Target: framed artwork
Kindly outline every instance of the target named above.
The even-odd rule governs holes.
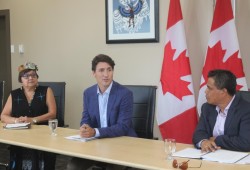
[[[155,42],[159,42],[159,0],[106,0],[105,4],[106,12],[106,44],[121,43],[142,43]]]

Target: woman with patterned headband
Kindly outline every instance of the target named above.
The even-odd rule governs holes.
[[[39,86],[38,83],[38,73],[37,75],[38,67],[34,63],[28,62],[23,65],[20,65],[18,68],[19,75],[18,76],[18,81],[22,84],[21,88],[16,89],[11,92],[1,114],[1,121],[4,123],[26,123],[41,124],[48,125],[48,120],[56,117],[56,105],[55,100],[52,89],[46,86]],[[10,146],[10,164],[9,166],[11,170],[46,170],[44,169],[53,170],[55,167],[55,154],[35,150],[14,146]]]

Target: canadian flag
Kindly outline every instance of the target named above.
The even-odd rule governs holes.
[[[167,24],[166,41],[164,52],[164,56],[161,73],[160,83],[157,90],[156,114],[157,120],[161,134],[163,139],[170,138],[174,138],[177,142],[182,143],[192,143],[192,136],[195,128],[197,124],[197,115],[195,103],[192,79],[190,65],[186,43],[186,40],[184,26],[181,9],[180,2],[179,0],[170,0],[168,20]]]
[[[206,58],[202,73],[201,82],[198,100],[197,106],[199,115],[201,112],[201,108],[202,104],[206,102],[205,93],[207,81],[207,75],[210,70],[217,69],[225,69],[229,70],[234,73],[237,78],[237,90],[248,90],[244,72],[243,71],[243,66],[241,57],[240,53],[236,29],[234,19],[231,2],[231,0],[217,0],[216,3],[214,13],[213,21],[212,23],[208,45]]]

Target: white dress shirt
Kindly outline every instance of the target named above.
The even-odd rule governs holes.
[[[233,100],[234,100],[235,96],[234,95],[232,99],[229,103],[224,110],[224,111],[223,113],[217,105],[216,109],[218,113],[215,125],[213,131],[213,136],[216,137],[222,135],[224,135],[224,128],[226,119],[228,112],[229,109],[231,105]]]
[[[112,87],[113,82],[111,82],[111,83],[104,93],[101,93],[101,92],[98,86],[97,91],[99,107],[99,111],[100,117],[101,128],[106,127],[107,127],[107,108],[109,95]],[[100,132],[99,132],[98,128],[95,128],[96,133],[95,136],[95,137],[99,137],[100,136]]]

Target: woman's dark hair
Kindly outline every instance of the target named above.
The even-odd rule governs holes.
[[[93,60],[92,61],[92,71],[95,71],[96,69],[97,64],[100,62],[104,62],[109,64],[112,68],[114,71],[115,62],[112,60],[113,59],[108,56],[104,54],[100,54],[96,56],[95,56]]]
[[[39,77],[36,71],[35,70],[31,69],[26,69],[21,71],[20,71],[18,76],[18,80],[21,84],[22,82],[22,81],[21,77],[28,72],[33,71],[35,71],[35,72],[37,76],[38,79]]]
[[[219,89],[222,90],[223,88],[227,89],[229,95],[233,96],[236,92],[236,85],[237,87],[236,77],[231,71],[227,70],[215,69],[217,70],[212,70],[209,72],[207,77],[209,78],[213,78],[215,82],[215,86]]]

